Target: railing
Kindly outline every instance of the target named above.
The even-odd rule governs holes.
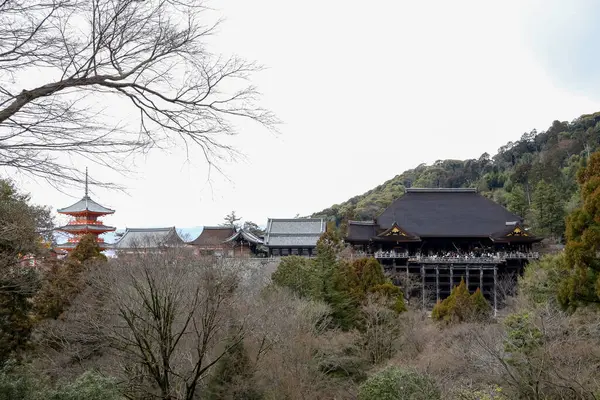
[[[477,256],[466,255],[448,256],[430,256],[416,255],[410,256],[406,253],[390,251],[378,251],[372,254],[366,253],[355,253],[356,256],[361,257],[368,257],[372,256],[378,259],[387,259],[408,258],[410,262],[433,263],[496,263],[504,261],[508,259],[539,259],[539,253],[535,252],[530,252],[526,253],[522,252],[507,252],[495,253],[487,255]]]

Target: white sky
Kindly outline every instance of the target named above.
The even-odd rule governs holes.
[[[233,210],[245,219],[264,225],[268,217],[290,217],[312,213],[366,191],[412,167],[440,159],[478,158],[484,151],[492,154],[507,141],[516,140],[526,131],[547,129],[554,119],[570,120],[584,113],[600,111],[596,93],[569,90],[542,61],[531,37],[533,30],[541,41],[555,26],[564,29],[564,17],[583,10],[573,2],[552,2],[554,17],[535,26],[541,2],[514,1],[510,2],[452,1],[324,1],[230,0],[213,4],[226,19],[211,49],[216,52],[235,53],[268,66],[253,80],[264,95],[263,104],[274,111],[284,123],[277,136],[252,123],[243,125],[232,143],[245,154],[245,160],[221,166],[228,178],[213,173],[208,184],[206,166],[200,156],[187,163],[182,149],[173,149],[168,153],[157,151],[137,162],[138,169],[122,178],[91,164],[90,174],[100,180],[111,176],[127,188],[127,193],[92,188],[94,200],[118,211],[104,221],[119,228],[173,226],[180,228],[220,224],[224,215]],[[31,192],[35,203],[51,205],[54,209],[66,206],[80,198],[84,190],[67,189],[72,198],[39,182],[23,181],[24,189]]]

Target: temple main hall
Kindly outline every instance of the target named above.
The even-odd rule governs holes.
[[[397,282],[412,280],[417,282],[409,294],[413,298],[418,296],[425,307],[448,296],[451,290],[464,279],[471,293],[479,287],[496,309],[501,306],[502,289],[513,285],[504,284],[507,280],[515,280],[530,259],[540,257],[532,248],[533,244],[542,240],[528,231],[523,224],[523,218],[510,212],[499,204],[479,194],[475,189],[421,188],[407,188],[405,195],[396,200],[373,221],[349,221],[346,242],[350,244],[356,256],[372,256],[379,260],[388,274]]]

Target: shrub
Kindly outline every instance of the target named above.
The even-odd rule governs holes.
[[[534,306],[557,305],[557,299],[562,273],[565,269],[565,258],[564,253],[553,255],[547,255],[537,261],[533,261],[526,266],[523,275],[519,280],[519,288],[524,297]]]
[[[276,285],[289,288],[292,292],[301,297],[309,297],[314,290],[314,287],[316,283],[312,264],[310,260],[306,258],[298,256],[290,256],[282,259],[276,270],[272,275],[272,280]]]
[[[432,319],[437,320],[444,321],[448,323],[457,322],[468,322],[485,320],[490,317],[491,311],[491,307],[479,289],[478,289],[471,295],[468,290],[464,281],[465,280],[461,280],[460,284],[454,287],[449,297],[443,300],[437,302],[432,311]]]
[[[359,388],[358,399],[361,400],[432,400],[441,399],[441,393],[431,378],[412,370],[403,369],[395,367],[389,367],[366,380]]]

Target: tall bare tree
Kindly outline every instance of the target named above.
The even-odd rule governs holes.
[[[186,146],[198,146],[210,165],[236,152],[221,137],[236,134],[233,122],[238,118],[247,118],[271,128],[278,122],[272,113],[258,105],[258,91],[247,81],[261,66],[234,56],[224,57],[213,54],[206,48],[206,39],[213,35],[220,23],[202,24],[208,13],[201,0],[51,0],[40,2],[25,0],[0,0],[0,165],[54,182],[81,181],[81,176],[66,156],[79,155],[98,163],[114,167],[132,153],[176,143]],[[117,103],[125,120],[113,122],[105,110]],[[140,126],[132,130],[131,122]]]

